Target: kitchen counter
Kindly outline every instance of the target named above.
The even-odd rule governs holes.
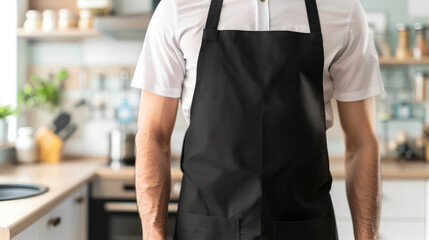
[[[74,191],[95,178],[112,179],[134,179],[135,167],[124,167],[118,170],[115,170],[108,167],[105,159],[70,159],[57,164],[12,165],[4,167],[0,170],[0,183],[26,183],[43,185],[49,187],[49,191],[41,195],[29,198],[9,201],[0,201],[0,240],[10,239],[15,236],[52,209]],[[392,158],[383,158],[381,164],[382,174],[382,178],[429,178],[429,163],[423,162],[415,162],[397,161]],[[330,167],[333,178],[345,178],[345,171],[344,158],[340,157],[330,157]],[[177,159],[172,165],[172,178],[181,178],[182,176]]]
[[[90,181],[94,176],[94,172],[103,167],[105,162],[99,159],[85,160],[79,160],[75,159],[61,162],[60,164],[44,164],[18,165],[11,165],[0,168],[0,183],[22,183],[42,185],[49,187],[49,189],[46,193],[33,197],[22,199],[6,201],[0,201],[0,240],[8,240],[15,236],[47,213],[74,191]]]
[[[429,178],[429,163],[424,161],[406,161],[402,159],[398,161],[392,157],[383,157],[380,164],[381,171],[381,175],[382,179],[393,178],[405,178],[409,179],[424,178]],[[333,178],[343,178],[346,176],[345,171],[345,162],[344,157],[330,157],[330,168],[331,174]]]
[[[402,160],[398,161],[391,157],[384,157],[381,161],[381,166],[382,178],[429,178],[429,163],[422,161],[408,161]],[[110,168],[101,168],[95,172],[95,176],[101,178],[124,179],[133,179],[135,170],[134,167],[125,167],[120,170],[114,170]],[[331,174],[333,178],[344,178],[346,174],[345,173],[345,161],[344,157],[332,156],[330,158],[330,168]],[[177,162],[172,164],[172,169],[171,173],[172,178],[177,178],[182,177],[182,173],[179,167],[179,163]]]

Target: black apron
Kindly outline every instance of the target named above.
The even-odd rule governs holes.
[[[326,128],[323,89],[323,78],[324,56],[320,24],[315,0],[304,0],[311,32],[227,30],[217,30],[223,0],[211,0],[210,7],[198,59],[196,85],[191,107],[190,125],[185,135],[181,159],[181,168],[183,176],[174,240],[333,240],[338,239],[334,211],[329,193],[332,181],[326,142]]]

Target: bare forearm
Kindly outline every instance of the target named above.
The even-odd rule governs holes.
[[[141,132],[137,134],[136,143],[137,147],[136,156],[137,154],[136,164],[136,173],[135,177],[136,185],[137,204],[142,224],[143,232],[143,240],[165,240],[166,226],[171,179],[170,172],[170,152],[169,145],[163,144],[154,137],[152,137],[148,134]]]
[[[379,224],[381,201],[381,184],[380,161],[378,143],[377,139],[373,139],[366,142],[360,147],[355,148],[351,151],[347,151],[346,156],[346,190],[353,221],[355,240],[370,240],[377,239]]]

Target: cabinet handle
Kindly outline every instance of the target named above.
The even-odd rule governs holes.
[[[81,196],[76,198],[75,197],[74,202],[78,204],[82,204],[84,201],[84,197]]]
[[[48,226],[53,225],[51,226],[55,227],[60,224],[61,220],[61,219],[60,217],[57,217],[49,219],[48,224]]]

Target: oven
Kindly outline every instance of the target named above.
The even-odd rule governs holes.
[[[96,178],[90,185],[89,218],[89,240],[142,240],[142,232],[141,223],[137,208],[134,179],[124,179]],[[170,201],[168,208],[167,231],[167,240],[172,240],[174,232],[181,182],[181,178],[172,176],[172,183]]]

